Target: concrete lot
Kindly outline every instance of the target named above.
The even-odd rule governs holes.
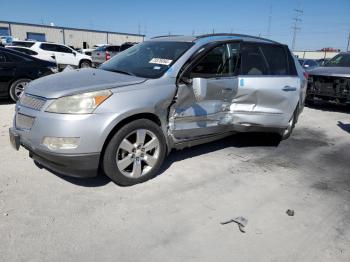
[[[83,180],[60,177],[36,167],[23,148],[18,153],[12,149],[8,141],[8,129],[11,124],[14,105],[3,103],[0,107],[0,163],[0,261],[153,261],[350,261],[350,114],[343,109],[331,106],[326,107],[306,108],[291,138],[277,146],[266,136],[257,134],[237,135],[220,141],[172,153],[166,163],[162,174],[149,182],[132,187],[124,188],[117,186],[105,177]],[[245,234],[240,232],[236,224],[221,225],[220,222],[243,215],[248,221]],[[287,209],[296,210],[293,217],[286,214]]]

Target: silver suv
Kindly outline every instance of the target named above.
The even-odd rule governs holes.
[[[36,80],[29,84],[17,105],[14,120],[14,127],[10,129],[10,139],[16,150],[21,146],[27,149],[37,165],[59,173],[71,176],[86,177],[96,176],[100,169],[118,185],[131,185],[145,181],[156,176],[166,155],[174,148],[179,149],[218,139],[239,131],[256,131],[275,132],[286,138],[290,135],[304,104],[306,85],[306,79],[299,63],[291,54],[287,46],[270,40],[250,36],[221,34],[194,37],[174,36],[154,38],[137,45],[117,55],[97,69],[81,69],[64,72]]]

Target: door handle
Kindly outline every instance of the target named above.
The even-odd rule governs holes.
[[[233,89],[231,88],[223,88],[223,91],[233,91]]]
[[[286,86],[282,88],[282,90],[287,92],[290,91],[295,91],[298,89],[296,87]]]

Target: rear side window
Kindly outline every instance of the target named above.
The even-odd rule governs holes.
[[[288,67],[287,58],[285,50],[283,46],[274,45],[270,45],[266,44],[267,45],[261,45],[260,47],[265,58],[266,58],[269,69],[269,75],[288,75]]]
[[[108,46],[106,49],[106,51],[113,52],[119,52],[120,48],[120,46]]]
[[[32,50],[23,48],[19,48],[13,47],[15,48],[9,48],[29,55],[37,55],[38,53]]]
[[[2,52],[0,52],[0,63],[3,63],[8,62],[7,56]]]
[[[268,75],[269,73],[269,69],[265,58],[261,50],[258,45],[252,44],[244,44],[242,48],[241,55],[241,75]]]
[[[57,45],[56,50],[57,52],[68,53],[72,53],[73,51],[69,48],[65,46],[59,45]]]
[[[40,48],[47,51],[51,51],[55,52],[57,50],[57,46],[53,44],[46,44],[44,43],[40,45]]]
[[[13,41],[11,45],[14,46],[19,46],[28,47],[32,47],[34,44],[34,42],[29,42],[17,41]]]
[[[7,60],[9,60],[6,62],[16,62],[31,61],[31,59],[30,59],[25,56],[23,57],[24,56],[20,56],[20,54],[16,55],[18,54],[7,53],[6,56],[7,56]]]

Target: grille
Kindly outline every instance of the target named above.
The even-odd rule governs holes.
[[[44,105],[46,101],[45,99],[32,96],[31,96],[24,94],[20,99],[20,105],[36,110],[40,111]]]
[[[23,114],[17,113],[16,118],[16,127],[20,129],[31,129],[32,125],[33,126],[35,119],[34,117],[31,117]]]

